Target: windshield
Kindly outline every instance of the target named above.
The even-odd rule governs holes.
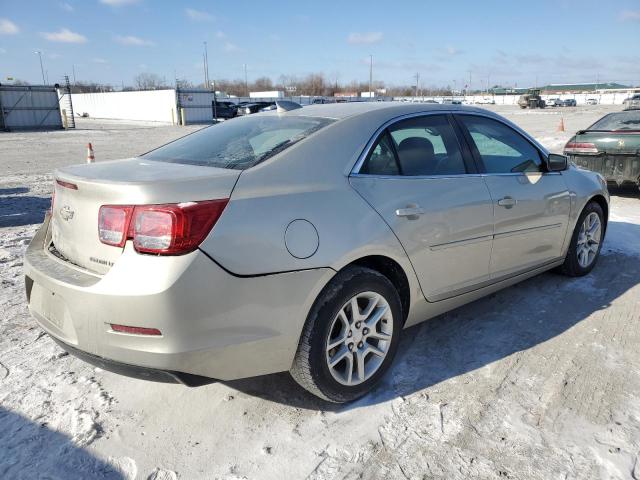
[[[198,131],[143,155],[144,158],[157,161],[243,170],[253,166],[282,151],[332,122],[332,119],[299,116],[287,117],[275,116],[255,116],[230,120]]]
[[[640,110],[632,110],[629,111],[614,113],[607,115],[592,125],[588,130],[640,130]]]

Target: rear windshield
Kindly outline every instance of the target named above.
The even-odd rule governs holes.
[[[640,110],[632,110],[623,112],[609,114],[604,117],[592,125],[588,130],[640,130]]]
[[[165,162],[243,170],[253,166],[282,151],[332,122],[332,119],[299,116],[291,117],[258,115],[229,120],[198,131],[143,155],[147,159]]]

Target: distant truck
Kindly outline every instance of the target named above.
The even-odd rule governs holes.
[[[545,108],[546,102],[541,98],[540,93],[540,89],[529,89],[526,94],[521,95],[518,101],[518,104],[522,109],[529,108],[533,109],[538,108]]]

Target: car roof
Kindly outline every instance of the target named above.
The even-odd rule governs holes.
[[[272,115],[305,116],[328,118],[338,120],[356,116],[376,115],[377,116],[388,114],[389,119],[406,114],[441,111],[445,112],[460,111],[479,112],[488,113],[489,111],[484,109],[456,104],[446,104],[446,105],[427,103],[387,102],[367,102],[354,102],[322,104],[313,104],[302,108],[280,113],[273,111],[268,113]]]

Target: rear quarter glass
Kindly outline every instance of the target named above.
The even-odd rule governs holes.
[[[284,150],[333,122],[334,120],[325,118],[298,116],[261,115],[245,117],[209,127],[184,137],[143,155],[143,158],[156,161],[243,170],[251,167]]]

